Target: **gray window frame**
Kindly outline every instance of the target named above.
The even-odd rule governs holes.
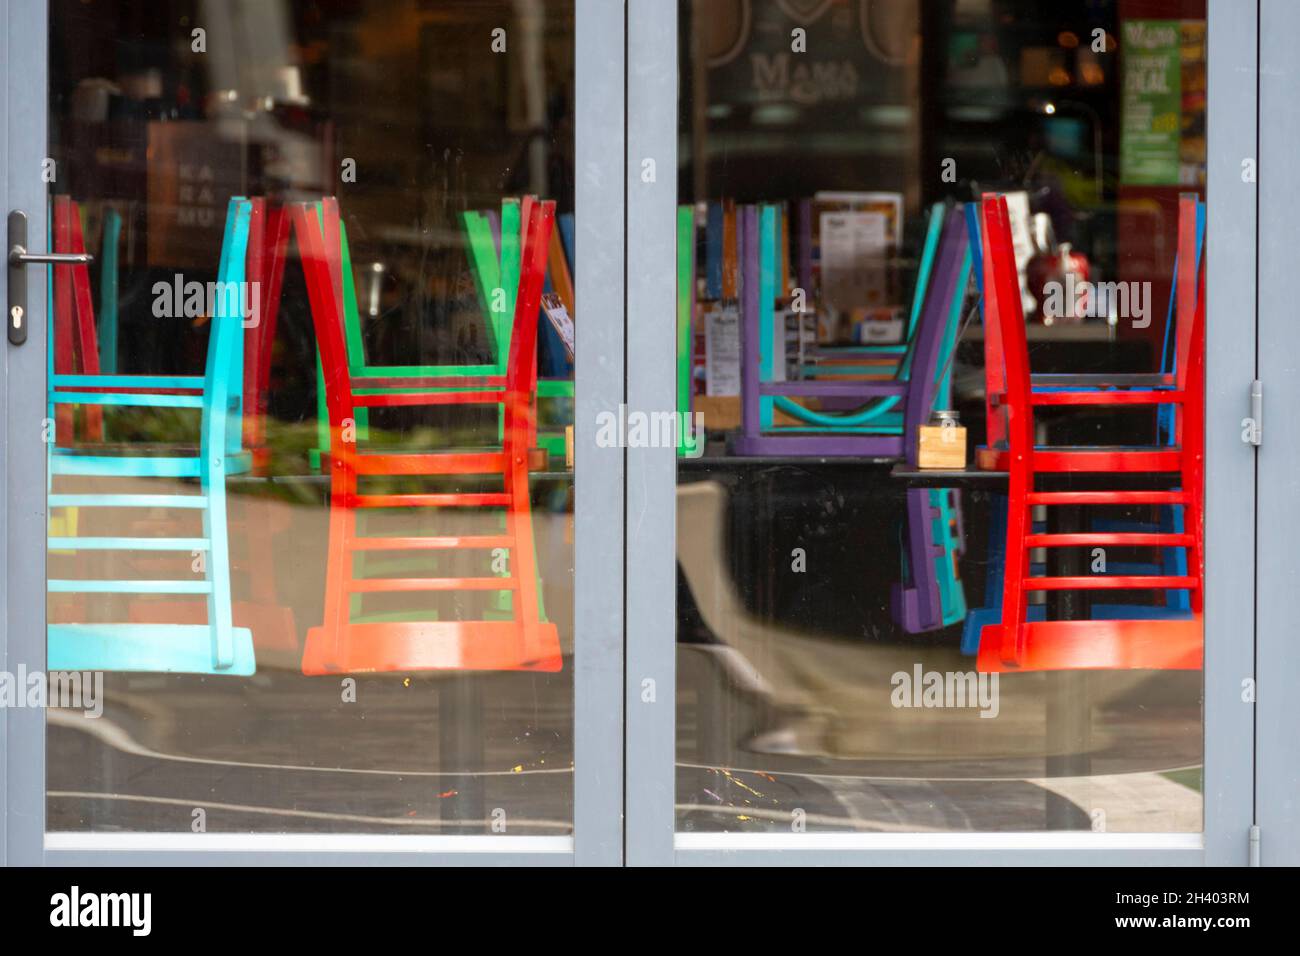
[[[1287,364],[1300,351],[1290,314],[1287,201],[1300,199],[1285,172],[1272,180],[1266,173],[1300,152],[1300,125],[1286,39],[1300,27],[1300,13],[1289,0],[1209,0],[1209,204],[1207,368],[1207,585],[1205,696],[1205,831],[1197,841],[1087,834],[871,838],[834,834],[680,839],[675,832],[675,454],[673,449],[598,447],[597,416],[620,405],[649,410],[674,409],[675,244],[678,37],[676,3],[663,0],[576,0],[577,300],[584,303],[579,331],[576,440],[575,832],[569,849],[493,850],[477,838],[446,838],[442,844],[396,837],[390,850],[179,849],[51,850],[44,845],[44,714],[21,708],[0,711],[0,864],[502,864],[506,865],[913,864],[1246,864],[1252,823],[1263,825],[1263,862],[1300,862],[1300,811],[1292,799],[1300,761],[1288,732],[1300,716],[1300,702],[1286,691],[1300,678],[1300,658],[1281,600],[1300,586],[1300,564],[1288,560],[1289,525],[1256,519],[1256,487],[1264,516],[1285,505],[1289,478],[1300,464],[1300,424],[1276,413],[1260,452],[1240,438],[1250,380],[1265,379],[1271,408],[1295,408],[1298,386]],[[45,455],[39,432],[45,413],[45,283],[30,282],[30,341],[0,361],[0,534],[0,669],[44,669],[44,601],[24,598],[44,591]],[[7,209],[27,209],[33,235],[45,233],[46,187],[38,175],[46,148],[46,0],[11,0],[0,8],[0,173]],[[1242,682],[1255,677],[1257,643],[1260,673],[1281,676],[1282,692],[1255,705],[1243,701]],[[1243,181],[1244,159],[1256,159],[1260,183]],[[656,161],[653,182],[644,176],[646,158]]]

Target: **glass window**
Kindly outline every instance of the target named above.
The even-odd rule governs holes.
[[[572,424],[574,5],[570,2],[127,2],[52,0],[49,19],[52,248],[94,255],[93,264],[52,269],[48,666],[103,682],[96,719],[54,708],[47,723],[49,831],[445,833],[569,834],[573,815],[573,477],[567,437]]]
[[[677,508],[677,831],[997,831],[1200,832],[1202,828],[1202,460],[1206,45],[1205,3],[1192,0],[1036,3],[1007,0],[891,3],[683,0],[680,9],[678,411],[691,414],[679,448]]]

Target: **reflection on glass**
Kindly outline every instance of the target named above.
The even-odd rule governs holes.
[[[51,242],[55,250],[92,253],[94,262],[51,272],[48,666],[102,687],[98,715],[70,706],[48,712],[48,829],[60,831],[566,834],[572,827],[573,476],[564,451],[573,408],[572,156],[573,12],[571,3],[310,4],[60,3],[51,4]]]
[[[681,451],[678,476],[678,829],[684,831],[992,831],[1199,832],[1202,825],[1201,549],[1205,62],[1204,4],[1154,1],[1137,17],[1122,4],[1005,2],[804,4],[685,0],[681,2],[678,401],[703,421],[703,436]]]

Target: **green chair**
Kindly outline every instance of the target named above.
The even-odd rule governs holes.
[[[335,206],[329,215],[320,215],[326,229],[325,242],[341,248],[342,274],[336,294],[343,307],[343,320],[349,371],[359,395],[427,394],[431,390],[461,391],[461,387],[450,381],[444,388],[436,380],[488,375],[504,377],[512,333],[514,306],[520,272],[520,234],[521,210],[536,200],[531,198],[503,200],[498,235],[491,216],[471,210],[462,214],[461,223],[477,296],[485,317],[494,358],[490,364],[377,366],[367,363],[346,228],[338,214],[336,198],[331,197],[321,201]],[[537,384],[539,405],[545,400],[568,401],[570,421],[574,382],[567,379],[540,379]],[[566,420],[543,431],[539,438],[534,434],[535,446],[545,449],[551,459],[564,460]],[[321,468],[322,450],[328,448],[329,434],[328,410],[323,400],[318,402],[318,445],[310,452],[312,468]],[[355,425],[359,441],[369,438],[369,409],[358,407]],[[318,353],[317,360],[318,395],[324,396],[324,376]],[[503,411],[498,408],[498,432],[503,426]],[[394,379],[410,378],[409,384],[393,384]],[[366,379],[383,380],[367,386]]]

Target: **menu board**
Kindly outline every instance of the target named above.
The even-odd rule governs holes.
[[[829,307],[844,312],[872,305],[882,305],[886,289],[885,268],[889,252],[886,216],[875,212],[822,212],[819,222],[820,260],[823,302]]]
[[[711,396],[738,396],[741,390],[741,354],[739,334],[739,309],[734,305],[707,307],[703,310],[706,334],[706,395]]]
[[[1126,185],[1177,185],[1179,180],[1181,111],[1180,22],[1175,20],[1128,20],[1123,23],[1121,47],[1123,92],[1120,155],[1120,180]]]
[[[559,336],[570,359],[574,358],[575,350],[575,331],[572,319],[558,294],[552,293],[546,293],[541,296],[541,305],[544,313]]]
[[[822,330],[822,342],[852,341],[852,324],[880,315],[889,316],[898,304],[898,285],[894,264],[901,242],[903,196],[898,192],[817,192],[812,199],[811,260],[813,279],[826,326]]]

